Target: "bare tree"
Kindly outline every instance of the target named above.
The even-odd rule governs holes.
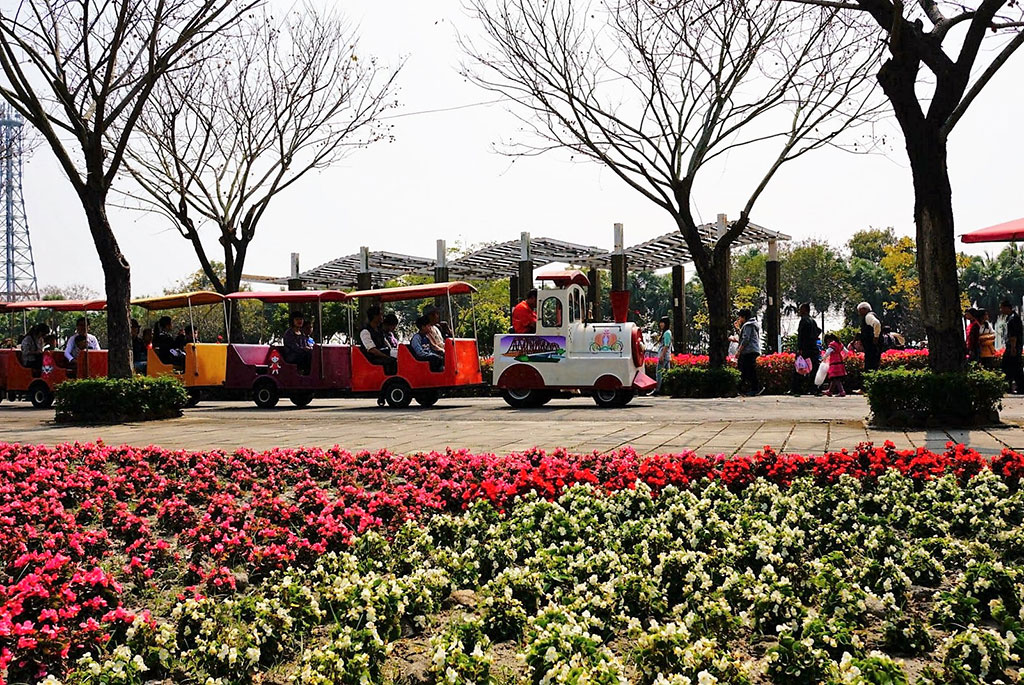
[[[186,65],[191,51],[237,20],[241,14],[257,4],[253,0],[22,0],[11,9],[0,9],[0,65],[3,75],[0,94],[32,124],[51,148],[83,205],[93,241],[103,269],[108,310],[109,375],[123,378],[132,374],[129,320],[130,270],[107,216],[107,197],[123,162],[126,145],[159,78]]]
[[[794,0],[840,10],[850,19],[864,21],[887,43],[889,55],[876,75],[903,132],[913,178],[915,197],[914,214],[923,321],[928,340],[932,370],[948,371],[961,369],[965,362],[965,344],[958,285],[951,186],[947,166],[947,147],[949,134],[1002,66],[1024,42],[1024,10],[1018,0],[979,0],[975,2],[922,0],[905,4],[902,0]]]
[[[862,28],[835,21],[838,10],[782,4],[773,0],[595,0],[586,3],[566,0],[470,0],[470,8],[486,32],[486,44],[480,47],[467,37],[461,40],[472,59],[466,73],[480,85],[516,101],[521,118],[540,139],[540,144],[520,143],[512,151],[517,154],[534,154],[553,149],[566,149],[604,165],[642,195],[669,212],[686,241],[707,296],[710,319],[710,357],[713,365],[724,363],[730,323],[728,273],[730,247],[747,226],[754,204],[783,164],[817,148],[836,143],[840,132],[872,115],[870,74],[880,48],[865,41]],[[723,237],[703,235],[695,218],[695,184],[726,157],[743,151],[747,160],[761,161],[760,181],[741,194],[746,198]]]
[[[355,33],[340,18],[308,9],[291,15],[278,27],[269,16],[261,14],[244,23],[246,41],[213,41],[208,45],[209,57],[161,82],[139,124],[140,135],[129,147],[126,168],[143,192],[133,193],[142,207],[155,208],[171,219],[183,237],[192,243],[204,271],[219,293],[238,291],[246,255],[258,225],[273,199],[309,172],[329,166],[354,149],[387,138],[389,129],[379,115],[394,104],[395,78],[400,68],[388,69],[360,53]],[[223,256],[210,258],[203,242],[208,226],[216,236]],[[224,274],[213,267],[212,260],[223,260]]]

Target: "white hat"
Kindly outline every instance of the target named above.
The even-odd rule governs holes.
[[[870,311],[872,309],[871,305],[868,302],[864,301],[860,303],[859,303],[857,307],[857,310],[866,309]]]

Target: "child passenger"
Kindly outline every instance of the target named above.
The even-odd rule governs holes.
[[[824,394],[828,396],[834,396],[843,397],[846,395],[842,380],[846,377],[846,368],[844,358],[845,349],[843,345],[836,336],[832,334],[825,335],[824,342],[829,350],[828,361],[829,366],[827,376],[830,382],[829,388]]]

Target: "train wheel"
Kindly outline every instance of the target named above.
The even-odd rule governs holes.
[[[408,384],[404,380],[398,379],[393,379],[387,384],[384,390],[384,397],[387,404],[393,408],[405,408],[409,406],[413,398],[411,390]]]
[[[197,406],[201,400],[201,394],[198,390],[194,389],[188,389],[188,399],[186,403],[186,408],[191,408]]]
[[[256,383],[253,390],[253,399],[256,405],[261,408],[274,408],[278,403],[280,396],[277,386],[272,381],[264,380]]]
[[[314,398],[314,392],[304,392],[306,393],[294,394],[289,397],[289,398],[293,405],[300,407],[305,407],[309,405]]]
[[[502,398],[512,407],[517,409],[528,408],[537,408],[542,406],[552,399],[552,393],[546,391],[538,390],[506,389],[502,391]]]
[[[41,409],[49,408],[52,405],[54,398],[53,394],[45,382],[38,381],[31,385],[28,392],[31,403],[34,408]]]
[[[599,390],[594,392],[593,397],[594,401],[599,407],[608,408],[617,408],[622,407],[629,403],[633,398],[635,394],[632,390]]]
[[[430,407],[436,404],[439,398],[439,393],[435,390],[430,390],[426,391],[421,391],[415,394],[414,397],[415,401],[421,406],[426,407]]]

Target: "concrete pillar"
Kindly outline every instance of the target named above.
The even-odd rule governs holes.
[[[519,302],[520,301],[519,294],[519,277],[515,274],[509,275],[509,315],[511,318],[512,311]]]
[[[685,271],[683,265],[673,265],[672,270],[672,282],[671,289],[672,307],[671,324],[674,352],[678,354],[685,354],[687,349],[686,305],[685,300]]]
[[[519,297],[517,302],[525,299],[529,290],[533,288],[533,276],[534,268],[530,243],[530,236],[529,232],[521,232],[521,242],[518,281]]]
[[[603,321],[600,297],[600,283],[601,273],[599,268],[591,267],[588,272],[588,279],[590,283],[587,296],[590,309],[588,313],[587,319],[593,321]]]
[[[290,274],[287,287],[289,291],[303,290],[305,289],[303,280],[299,276],[300,271],[299,266],[299,253],[291,253],[291,257]]]
[[[445,283],[449,281],[449,273],[447,259],[446,241],[440,238],[437,242],[437,253],[434,271],[434,283]],[[439,308],[442,321],[450,322],[452,327],[452,335],[455,335],[456,323],[453,318],[453,314],[449,309],[449,297],[435,297],[435,305]]]
[[[628,289],[627,278],[627,265],[626,256],[624,250],[624,237],[623,224],[619,223],[614,223],[614,246],[611,258],[611,291],[624,291]]]
[[[766,307],[764,329],[764,336],[767,352],[781,352],[781,290],[780,267],[778,252],[777,241],[770,240],[768,259],[766,263]]]
[[[359,270],[357,274],[357,290],[363,291],[372,289],[372,275],[369,263],[369,252],[368,247],[360,247],[359,258]],[[358,301],[358,326],[360,327],[366,322],[366,313],[370,306],[376,303],[373,298],[361,297]]]

